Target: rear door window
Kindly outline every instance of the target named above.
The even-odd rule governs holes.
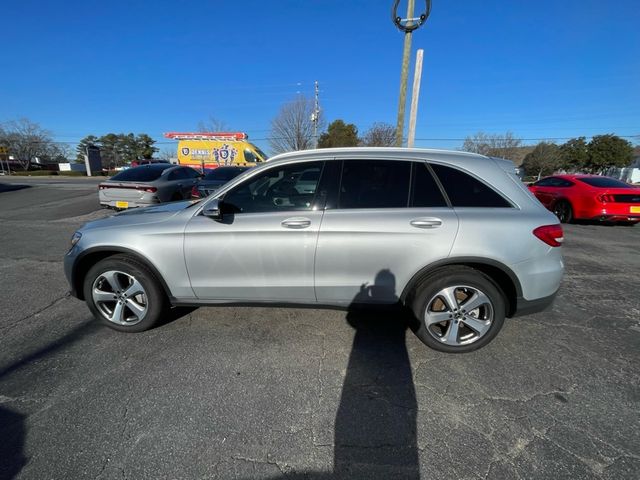
[[[182,168],[178,168],[169,173],[168,180],[169,181],[180,180],[187,179],[188,177],[186,171]]]
[[[187,178],[194,179],[199,177],[200,176],[199,172],[194,169],[190,167],[185,167],[184,170],[185,173]]]
[[[399,161],[369,160],[344,160],[338,204],[338,209],[373,208],[400,208],[407,207],[409,198],[411,162]]]
[[[511,207],[510,203],[490,187],[472,176],[455,168],[445,166],[432,163],[432,167],[444,188],[451,202],[452,206],[457,207],[492,207],[507,208]]]

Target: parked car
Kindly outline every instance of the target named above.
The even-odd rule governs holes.
[[[132,161],[130,166],[133,167],[142,165],[153,164],[160,164],[171,163],[167,161],[160,159],[142,159],[140,160],[136,160]]]
[[[129,211],[86,224],[73,235],[64,263],[73,296],[85,300],[96,318],[118,331],[137,332],[150,328],[163,318],[170,306],[214,305],[224,303],[280,303],[334,306],[347,309],[360,304],[404,306],[415,314],[414,332],[427,345],[446,352],[467,352],[486,345],[499,333],[505,318],[536,312],[550,306],[563,276],[562,229],[556,217],[540,204],[518,178],[511,162],[467,153],[414,149],[346,148],[285,153],[234,179],[206,199]]]
[[[640,222],[640,188],[610,177],[595,175],[555,175],[541,179],[528,187],[546,208],[554,212],[562,223],[568,223],[577,219],[593,220],[634,224]]]
[[[192,188],[200,177],[200,173],[190,167],[176,166],[166,163],[157,163],[134,167],[124,170],[98,186],[99,198],[101,206],[117,209],[124,209],[145,206],[157,205],[159,203],[181,200],[190,198]]]
[[[206,170],[204,175],[193,188],[191,194],[192,198],[203,198],[208,196],[217,190],[226,183],[247,170],[252,167],[229,166],[225,166],[209,170]]]

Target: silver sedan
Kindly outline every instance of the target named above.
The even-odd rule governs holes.
[[[192,189],[201,176],[199,172],[189,167],[158,163],[139,166],[122,171],[110,179],[100,184],[98,188],[100,204],[105,207],[121,210],[130,208],[155,205],[165,202],[182,200],[190,198]]]

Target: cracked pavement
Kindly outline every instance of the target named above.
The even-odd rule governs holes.
[[[85,304],[68,296],[61,263],[70,236],[80,223],[106,214],[98,209],[94,180],[56,182],[25,179],[32,187],[0,192],[0,339],[0,478],[262,478],[286,478],[617,479],[636,479],[640,470],[640,394],[639,382],[640,302],[638,287],[640,228],[579,225],[565,226],[567,272],[558,300],[548,312],[510,320],[492,344],[469,355],[449,355],[430,350],[416,339],[397,314],[309,309],[222,307],[176,312],[177,319],[147,333],[125,335],[94,323]]]

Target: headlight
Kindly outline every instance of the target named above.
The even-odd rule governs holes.
[[[83,235],[79,232],[77,231],[72,235],[71,240],[71,248],[72,248],[78,243],[82,236]]]

